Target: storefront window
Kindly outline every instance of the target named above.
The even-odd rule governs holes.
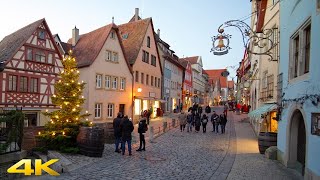
[[[134,103],[135,109],[135,115],[140,115],[141,111],[140,112],[141,106],[141,100],[139,99],[135,99],[135,105]]]

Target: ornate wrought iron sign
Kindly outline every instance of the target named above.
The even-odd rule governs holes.
[[[279,42],[273,42],[274,33],[273,29],[264,29],[262,32],[258,33],[253,31],[245,22],[238,20],[230,20],[221,25],[218,29],[218,35],[212,37],[213,45],[211,51],[215,55],[222,55],[227,54],[229,49],[231,49],[229,46],[229,40],[231,37],[231,35],[224,33],[224,29],[231,26],[235,27],[239,29],[242,35],[244,48],[246,49],[248,53],[258,55],[266,55],[270,57],[269,61],[276,61],[278,60],[274,60],[273,55],[271,51],[277,44]]]

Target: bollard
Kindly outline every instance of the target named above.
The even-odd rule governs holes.
[[[149,131],[149,141],[152,142],[153,142],[154,131],[154,127],[152,126],[150,126]],[[160,127],[159,126],[159,128],[160,128]]]
[[[167,122],[163,122],[163,132],[166,132],[167,124]]]

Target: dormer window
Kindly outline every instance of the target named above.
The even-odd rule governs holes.
[[[115,39],[115,32],[112,31],[111,34],[111,39]]]
[[[45,37],[45,31],[41,30],[39,30],[38,33],[38,37],[39,39],[43,39],[44,41]]]
[[[150,37],[148,35],[147,40],[147,47],[151,48],[150,47]]]

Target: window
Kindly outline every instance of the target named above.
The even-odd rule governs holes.
[[[148,35],[147,40],[147,47],[151,48],[150,47],[150,37]]]
[[[50,52],[48,55],[48,63],[52,64],[53,63],[52,58],[53,56]]]
[[[157,87],[156,83],[157,85],[157,77],[155,77],[155,82],[154,80],[155,87]]]
[[[158,86],[160,89],[160,78],[158,78]]]
[[[113,77],[112,85],[112,89],[117,89],[118,78],[117,77]]]
[[[146,85],[149,85],[149,75],[147,73],[146,78]]]
[[[272,31],[272,35],[270,39],[271,39],[273,43],[273,47],[271,47],[271,45],[270,41],[268,41],[269,47],[266,48],[273,48],[271,49],[273,60],[278,60],[279,56],[279,34],[278,29],[275,25],[272,29],[273,33]]]
[[[95,106],[95,118],[101,118],[101,116],[102,104],[100,103],[96,103]]]
[[[45,37],[45,31],[41,30],[39,30],[38,33],[38,37],[39,39],[43,39],[44,41]]]
[[[9,75],[8,88],[9,91],[17,91],[17,76],[13,75]]]
[[[38,91],[38,79],[36,78],[31,78],[30,81],[30,92],[33,93],[37,93]]]
[[[153,86],[153,76],[151,76],[151,86]]]
[[[139,82],[139,73],[140,72],[136,71],[135,76],[135,81],[138,82]]]
[[[20,77],[20,82],[19,91],[22,92],[27,92],[28,90],[28,81],[27,77],[23,76]]]
[[[27,55],[26,59],[29,60],[33,60],[33,50],[30,48],[28,48],[27,51]]]
[[[143,50],[142,61],[148,63],[149,63],[149,53]]]
[[[111,34],[111,39],[115,39],[115,32],[112,31]]]
[[[114,52],[113,51],[113,56],[112,61],[117,62],[118,62],[118,53]]]
[[[272,3],[273,1],[273,5],[274,5],[280,0],[273,0]]]
[[[107,112],[107,116],[108,118],[112,118],[114,113],[114,104],[109,103],[108,105]]]
[[[111,61],[111,57],[112,55],[111,51],[107,50],[106,49],[106,53],[105,56],[106,54],[105,60],[107,61]]]
[[[151,65],[155,66],[156,68],[156,57],[153,55],[151,55]]]
[[[96,77],[96,88],[101,88],[102,86],[102,81],[101,83],[102,79],[102,75],[101,74],[97,74]]]
[[[303,75],[307,73],[309,73],[310,67],[310,54],[311,34],[311,24],[309,19],[300,29],[299,28],[291,38],[291,43],[290,41],[291,47],[290,51],[289,70],[289,79],[292,79]]]
[[[107,75],[105,77],[105,87],[106,89],[110,89],[111,83],[111,77]]]
[[[125,78],[120,78],[120,90],[125,90],[126,80]]]
[[[141,73],[141,84],[144,84],[144,73]]]
[[[46,62],[46,57],[44,52],[42,51],[37,51],[35,55],[35,58],[37,62]]]

